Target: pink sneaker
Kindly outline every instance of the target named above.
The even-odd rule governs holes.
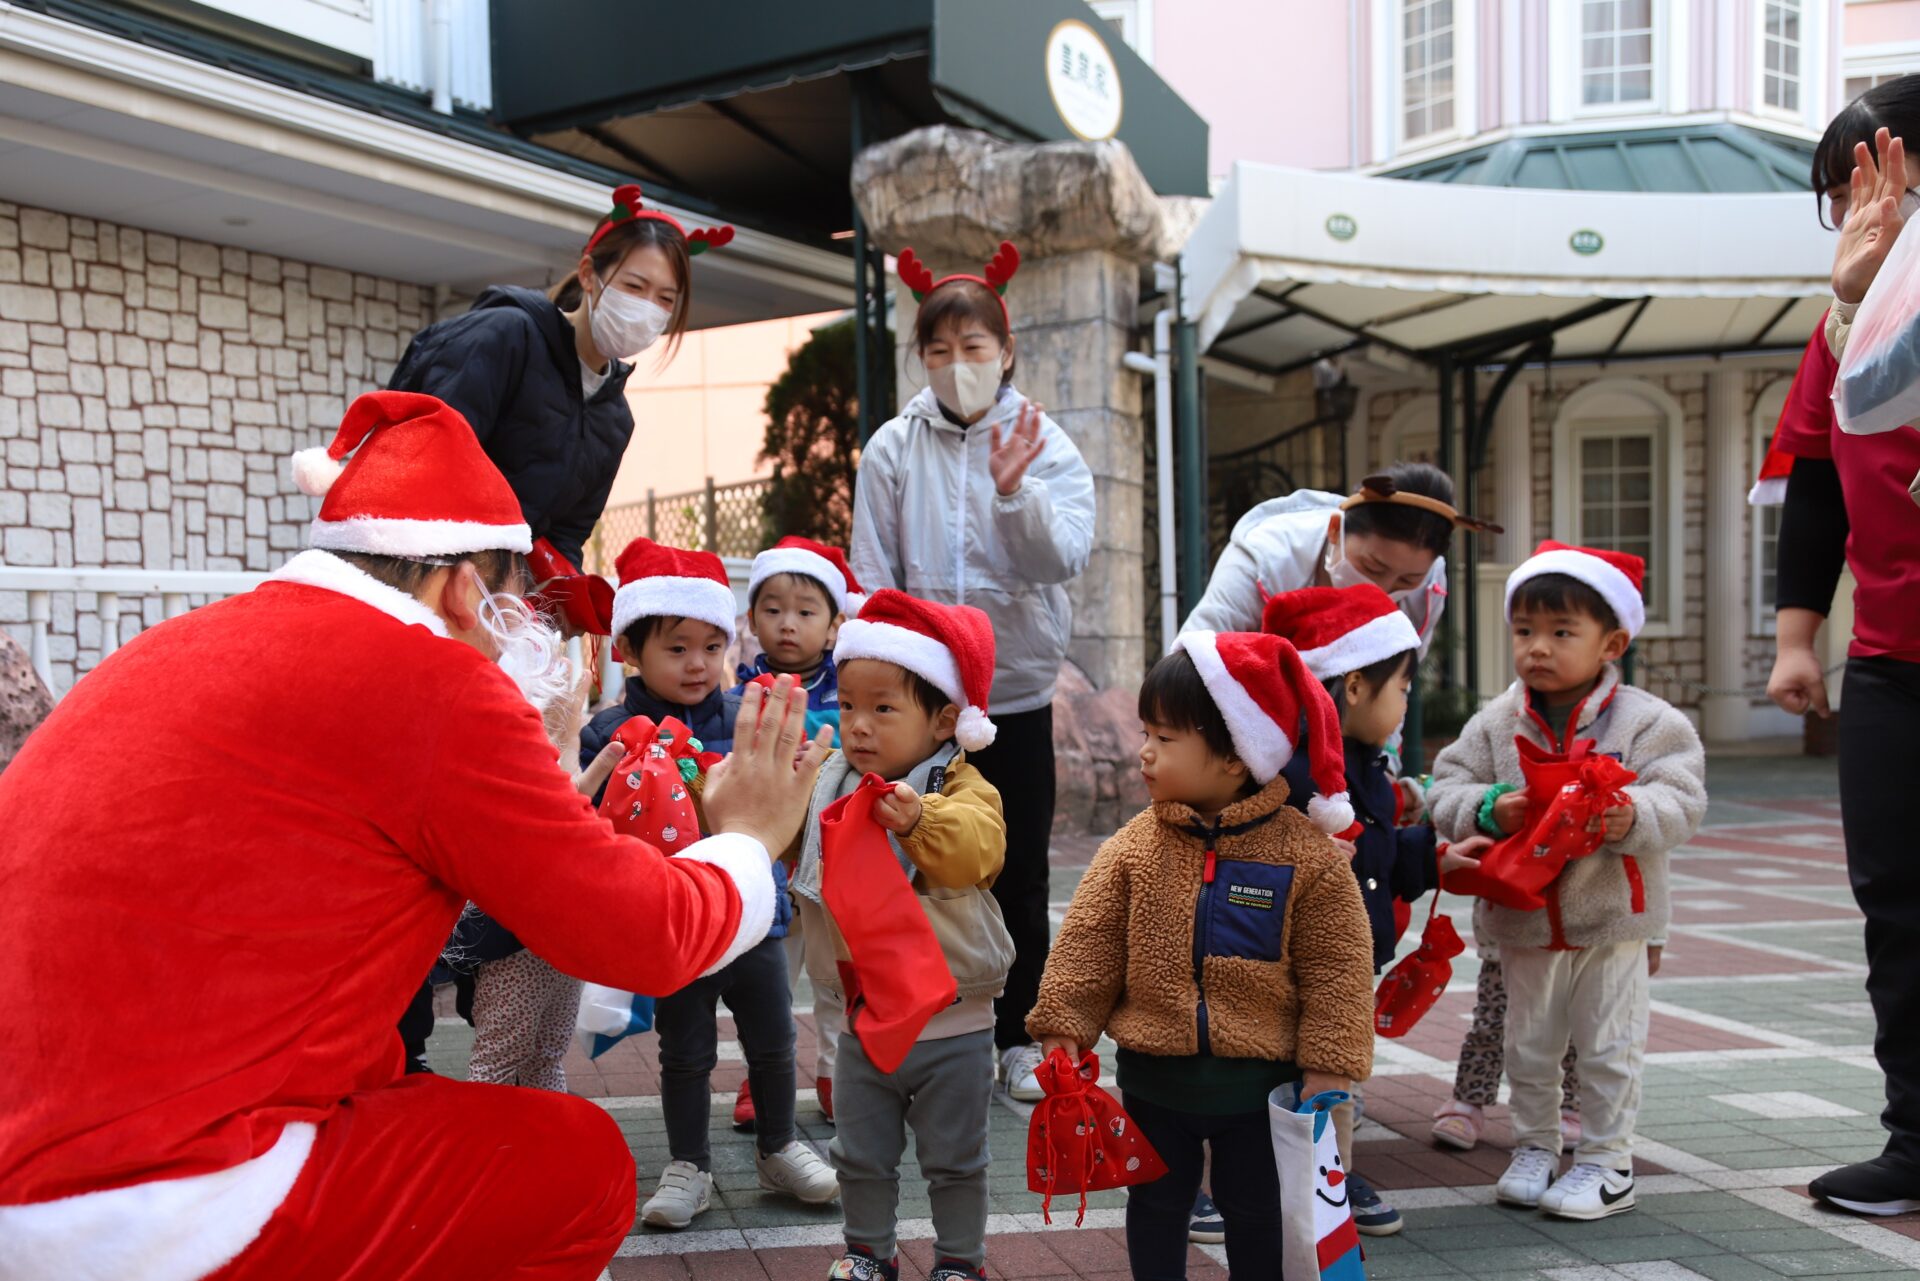
[[[1480,1140],[1483,1124],[1483,1111],[1481,1107],[1450,1098],[1435,1111],[1431,1135],[1436,1144],[1462,1151],[1471,1151]]]
[[[1583,1129],[1580,1114],[1576,1112],[1563,1110],[1560,1115],[1560,1130],[1563,1142],[1563,1151],[1571,1152],[1577,1147],[1583,1137]]]

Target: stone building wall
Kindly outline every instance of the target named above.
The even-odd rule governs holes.
[[[351,397],[383,383],[408,340],[431,316],[431,294],[421,287],[0,201],[0,561],[10,566],[112,566],[270,571],[302,545],[312,503],[292,487],[285,459],[294,449],[328,440]],[[92,597],[58,594],[50,643],[57,689],[65,689],[99,659],[100,640]],[[123,601],[125,637],[159,619],[159,600]],[[24,594],[0,592],[0,624],[25,639]]]

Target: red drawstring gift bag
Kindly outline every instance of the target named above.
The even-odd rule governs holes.
[[[1536,911],[1545,907],[1544,892],[1570,859],[1593,852],[1603,842],[1599,832],[1586,832],[1586,824],[1608,808],[1627,801],[1618,790],[1637,776],[1612,758],[1593,754],[1594,739],[1579,739],[1566,754],[1549,752],[1524,738],[1515,738],[1529,804],[1520,831],[1499,841],[1483,856],[1477,867],[1459,870],[1445,877],[1445,888],[1452,893],[1473,895],[1518,911]]]
[[[1084,1053],[1077,1067],[1064,1051],[1056,1047],[1034,1073],[1045,1094],[1030,1118],[1027,1167],[1030,1191],[1043,1194],[1043,1220],[1050,1225],[1050,1202],[1055,1193],[1080,1194],[1077,1227],[1084,1221],[1087,1192],[1152,1182],[1167,1173],[1167,1166],[1117,1101],[1098,1084],[1099,1058],[1091,1051]]]
[[[1444,992],[1452,976],[1452,960],[1466,949],[1449,916],[1437,915],[1440,891],[1436,890],[1419,947],[1400,961],[1383,978],[1376,993],[1375,1028],[1378,1035],[1393,1039],[1408,1033]]]
[[[868,773],[855,791],[833,802],[821,814],[822,842],[821,897],[850,959],[839,961],[848,1026],[873,1065],[884,1074],[896,1071],[933,1015],[955,1002],[958,987],[920,901],[886,834],[871,816],[876,799],[893,791],[895,785]]]
[[[623,723],[613,737],[628,749],[609,778],[599,809],[618,832],[643,839],[665,853],[674,854],[701,839],[690,787],[696,775],[721,759],[717,754],[705,753],[688,728],[674,717],[655,725],[648,717],[636,716]]]

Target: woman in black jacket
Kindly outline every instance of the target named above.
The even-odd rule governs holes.
[[[543,539],[578,568],[584,544],[603,511],[635,424],[623,390],[633,366],[624,360],[667,338],[669,359],[685,331],[691,297],[690,258],[733,238],[730,226],[688,233],[672,216],[642,207],[639,186],[616,188],[611,209],[598,221],[573,272],[547,292],[506,285],[485,289],[468,312],[432,324],[413,339],[390,380],[389,388],[432,394],[459,410],[514,491],[535,539]],[[462,961],[461,1005],[470,1018],[473,966],[513,958],[523,950],[514,936],[482,913],[468,912],[447,951]],[[410,1071],[425,1071],[424,1049],[432,1027],[432,981],[426,983],[399,1022]],[[559,1079],[553,1051],[528,1047],[525,1055],[510,1046],[503,1057],[525,1059],[500,1068],[509,1083],[552,1084]],[[566,994],[556,985],[537,999],[563,1005]]]
[[[535,538],[544,538],[578,567],[586,539],[601,515],[635,423],[623,391],[632,366],[624,360],[667,338],[669,357],[685,331],[691,295],[690,257],[731,240],[731,227],[687,232],[674,217],[642,207],[637,185],[617,188],[612,209],[599,221],[573,273],[547,292],[503,285],[485,289],[467,313],[434,323],[413,339],[390,380],[390,388],[433,394],[459,410],[516,493]]]

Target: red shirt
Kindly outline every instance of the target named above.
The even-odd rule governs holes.
[[[268,1151],[289,1121],[324,1122],[343,1096],[397,1080],[403,1059],[395,1024],[470,897],[560,970],[642,992],[671,993],[716,963],[741,925],[742,899],[727,871],[618,836],[564,780],[537,717],[503,673],[474,650],[331,590],[274,582],[147,631],[79,682],[0,778],[0,1206],[37,1202],[100,1189],[222,1170]]]
[[[1920,663],[1920,511],[1909,494],[1909,485],[1920,470],[1920,433],[1909,426],[1877,435],[1847,435],[1840,430],[1830,397],[1839,366],[1827,345],[1824,315],[1802,357],[1774,436],[1774,446],[1797,457],[1832,459],[1838,472],[1850,526],[1846,558],[1856,580],[1854,635],[1848,654],[1855,657],[1884,656]]]

